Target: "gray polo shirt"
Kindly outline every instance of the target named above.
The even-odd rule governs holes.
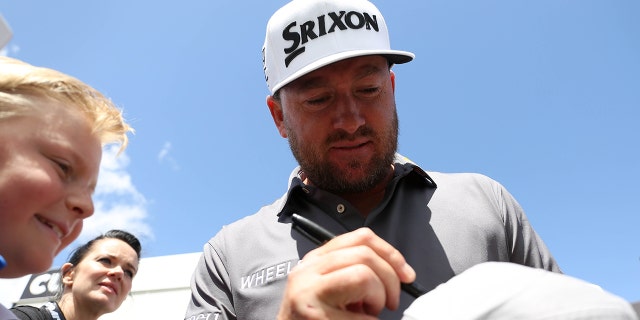
[[[335,234],[340,234],[366,226],[399,250],[417,273],[417,283],[429,290],[476,264],[488,261],[508,261],[533,267],[559,272],[559,268],[548,249],[532,228],[519,204],[499,183],[483,175],[464,173],[459,174],[427,173],[404,157],[396,155],[395,173],[382,203],[365,218],[343,199],[325,191],[303,184],[298,176],[299,167],[292,172],[288,192],[281,198],[251,215],[222,228],[204,247],[204,252],[194,272],[191,284],[192,294],[184,319],[275,319],[285,287],[287,275],[306,253],[315,248],[315,244],[291,228],[291,214],[296,213],[311,219]],[[398,319],[414,299],[403,291],[399,310],[394,311],[384,310],[379,319]]]

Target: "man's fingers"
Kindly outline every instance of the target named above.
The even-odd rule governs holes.
[[[340,235],[315,250],[311,251],[308,255],[310,257],[323,254],[345,248],[357,246],[365,246],[371,248],[377,255],[388,263],[394,270],[401,282],[409,283],[415,281],[415,272],[412,267],[407,264],[402,254],[396,249],[388,243],[379,237],[368,228],[360,228],[360,229]]]
[[[327,302],[330,306],[343,306],[339,309],[348,310],[350,305],[351,311],[362,311],[370,315],[378,315],[387,304],[388,297],[387,297],[384,283],[372,269],[365,265],[352,265],[344,268],[338,269],[330,273],[323,275],[322,280],[323,289],[319,293],[322,300]],[[397,299],[392,299],[397,305]]]
[[[362,245],[358,245],[316,255],[305,256],[302,263],[295,268],[314,268],[313,272],[324,276],[328,276],[334,273],[336,277],[340,276],[342,272],[349,273],[342,281],[339,285],[351,286],[358,282],[364,283],[374,278],[382,284],[382,286],[374,289],[384,292],[387,301],[386,305],[391,309],[397,307],[400,292],[399,279],[395,269],[385,260],[378,256],[374,250],[369,247]]]
[[[400,282],[412,282],[415,278],[415,272],[406,262],[401,253],[388,243],[376,235],[367,227],[341,235],[305,255],[302,262],[290,272],[278,319],[374,319],[386,307],[394,311],[399,306]]]
[[[377,315],[385,305],[384,286],[372,271],[364,266],[353,266],[326,274],[318,274],[315,267],[309,267],[312,263],[306,264],[305,268],[299,265],[289,274],[289,278],[279,313],[278,319],[291,319],[338,320],[344,319],[369,320],[377,319]]]

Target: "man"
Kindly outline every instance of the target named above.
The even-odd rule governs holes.
[[[415,281],[429,291],[473,266],[489,261],[502,261],[558,272],[559,268],[548,249],[532,228],[520,206],[500,184],[480,174],[448,174],[427,172],[397,152],[398,122],[395,103],[395,75],[390,66],[412,61],[414,54],[390,49],[387,25],[378,9],[367,0],[294,0],[277,11],[269,21],[263,50],[264,70],[270,93],[266,102],[280,135],[288,140],[292,151],[300,166],[292,172],[287,194],[252,215],[225,227],[207,243],[192,280],[192,294],[185,319],[376,319],[398,319],[415,298],[400,290],[400,284]],[[293,212],[313,221],[339,236],[320,247],[292,227]]]

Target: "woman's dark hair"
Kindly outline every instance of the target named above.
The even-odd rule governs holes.
[[[138,239],[133,235],[125,231],[114,229],[98,236],[77,248],[72,252],[67,262],[71,264],[75,267],[82,261],[91,250],[94,244],[98,241],[105,239],[118,239],[128,244],[136,253],[139,261],[141,253],[141,245]],[[59,301],[64,290],[64,286],[62,282],[64,276],[61,269],[58,292],[55,297],[55,301]]]
[[[141,245],[138,239],[133,235],[125,231],[115,229],[106,232],[105,234],[98,236],[79,247],[74,250],[71,255],[67,262],[75,266],[81,261],[82,261],[87,254],[91,249],[95,242],[104,239],[117,239],[122,241],[128,244],[133,248],[137,255],[138,259],[140,259]]]

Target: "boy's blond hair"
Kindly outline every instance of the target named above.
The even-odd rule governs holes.
[[[120,143],[120,152],[125,149],[128,143],[127,133],[134,130],[125,122],[121,110],[102,94],[87,84],[73,77],[49,68],[37,67],[21,61],[6,57],[0,57],[0,121],[12,116],[18,115],[34,104],[33,96],[49,98],[63,103],[71,108],[75,108],[84,113],[91,125],[93,133],[99,138],[103,145],[113,143]]]

